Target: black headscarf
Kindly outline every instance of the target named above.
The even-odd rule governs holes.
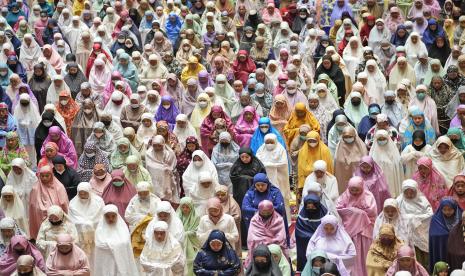
[[[234,162],[231,168],[230,173],[230,178],[232,183],[233,189],[233,197],[241,207],[244,197],[248,190],[253,184],[253,180],[254,176],[258,173],[266,173],[265,167],[259,159],[254,156],[252,150],[248,147],[244,147],[239,150],[239,158]],[[248,231],[244,219],[241,219],[241,227],[242,245],[247,247],[247,237]],[[240,155],[245,153],[251,157],[251,161],[247,164],[242,162]]]
[[[314,80],[316,83],[320,74],[326,73],[333,81],[335,84],[337,88],[338,96],[342,99],[342,103],[344,101],[346,92],[345,89],[345,78],[343,73],[339,66],[333,62],[332,57],[328,55],[326,55],[322,57],[321,63],[316,70]],[[329,69],[326,69],[323,65],[324,60],[330,61],[331,65]]]
[[[230,177],[233,187],[233,196],[240,206],[242,205],[242,200],[250,186],[253,184],[253,178],[256,174],[261,172],[266,173],[264,166],[260,160],[254,156],[252,150],[248,147],[244,147],[239,150],[239,158],[234,162],[231,168],[230,173]],[[245,153],[251,157],[251,161],[247,164],[242,162],[240,155]]]
[[[449,40],[445,37],[439,36],[440,37],[436,37],[434,43],[430,46],[428,51],[429,55],[429,57],[434,59],[439,59],[443,67],[451,53],[451,49],[449,44]],[[444,45],[442,47],[438,47],[437,44],[438,39],[442,39],[444,41]]]
[[[278,266],[272,257],[271,253],[266,245],[260,244],[253,250],[253,258],[248,267],[245,274],[247,276],[282,276],[282,273]],[[260,256],[267,258],[267,262],[262,264],[255,263],[255,258]]]
[[[426,145],[426,136],[423,130],[415,130],[412,135],[412,142],[411,144],[414,149],[418,151],[421,151]],[[415,145],[414,142],[417,139],[420,139],[424,142],[419,146]]]
[[[53,164],[55,165],[60,164],[65,165],[65,170],[61,173],[58,172],[55,168],[53,169],[54,175],[64,186],[66,190],[68,197],[69,200],[73,199],[77,194],[77,187],[80,182],[80,178],[77,172],[72,168],[67,166],[66,161],[64,157],[60,155],[56,155],[52,160]]]
[[[42,114],[42,119],[35,131],[35,135],[34,136],[36,153],[38,157],[37,159],[39,160],[41,155],[40,152],[43,144],[47,136],[48,136],[49,128],[53,126],[57,126],[63,131],[64,131],[62,127],[54,117],[54,115],[51,111],[47,111]],[[43,122],[45,121],[49,121],[53,123],[49,126],[45,126]]]

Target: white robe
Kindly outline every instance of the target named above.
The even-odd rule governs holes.
[[[153,234],[156,230],[160,231],[155,224],[150,224],[147,228],[145,236],[146,242],[140,257],[140,262],[144,271],[145,271],[144,275],[151,276],[181,276],[185,274],[186,258],[183,247],[175,237],[167,230],[165,231],[166,235],[165,240],[161,242],[156,241]]]
[[[284,199],[285,206],[287,218],[289,223],[291,217],[290,210],[289,202],[291,198],[289,178],[289,163],[288,159],[287,152],[283,146],[277,141],[276,137],[273,133],[274,138],[275,146],[273,150],[268,150],[265,143],[261,145],[257,151],[256,156],[263,164],[265,167],[268,178],[272,184],[279,188]],[[265,137],[265,142],[268,138],[268,133]]]
[[[86,254],[89,260],[90,266],[93,268],[95,241],[95,230],[99,220],[102,216],[103,208],[105,204],[102,198],[92,192],[91,184],[84,182],[79,184],[77,188],[78,192],[82,190],[88,192],[89,198],[85,200],[81,199],[78,194],[69,202],[69,219],[76,227],[78,231],[79,239],[78,245]]]
[[[56,240],[59,234],[70,234],[73,239],[74,243],[79,243],[78,233],[76,228],[74,224],[70,222],[66,215],[64,215],[62,224],[58,226],[54,226],[50,223],[48,219],[45,219],[42,223],[39,230],[36,241],[37,248],[39,249],[44,257],[45,262],[49,256],[51,252],[56,246]]]
[[[397,147],[385,130],[378,130],[377,133],[383,132],[383,137],[387,138],[388,144],[381,146],[377,143],[377,134],[375,134],[373,145],[370,150],[369,154],[373,159],[381,168],[386,178],[388,184],[389,192],[394,196],[398,196],[401,192],[401,186],[404,179],[404,173],[403,169],[400,155]]]
[[[428,144],[419,151],[415,150],[412,145],[407,145],[401,153],[401,160],[404,166],[405,171],[404,175],[405,179],[407,179],[412,178],[413,174],[417,171],[417,164],[418,159],[426,155],[427,152],[431,149],[431,145],[428,145]]]
[[[204,161],[201,167],[196,167],[193,162],[190,163],[186,169],[186,170],[182,176],[184,192],[185,192],[186,196],[189,196],[195,185],[198,182],[200,173],[205,172],[209,173],[214,183],[218,183],[218,175],[216,169],[214,165],[205,153],[201,150],[195,150],[192,155],[192,161],[196,155]]]
[[[12,185],[15,191],[21,200],[25,208],[26,214],[28,214],[29,202],[30,193],[34,184],[38,182],[38,178],[37,177],[32,170],[27,167],[24,160],[20,158],[16,158],[12,161],[11,165],[20,167],[22,170],[22,174],[18,175],[12,170],[9,173],[7,177],[6,185]]]
[[[95,255],[93,272],[93,276],[106,276],[110,275],[115,276],[140,275],[135,262],[132,248],[130,235],[127,226],[122,217],[118,213],[118,208],[114,205],[110,204],[103,207],[103,213],[117,213],[117,220],[115,224],[111,225],[108,225],[103,215],[97,226],[95,233]]]
[[[125,220],[128,222],[130,231],[132,233],[138,224],[147,216],[155,216],[158,203],[162,201],[154,194],[150,193],[150,197],[149,200],[140,200],[139,196],[135,195],[130,201],[126,209],[125,214]]]
[[[234,218],[230,215],[222,213],[224,214],[222,216],[216,225],[210,219],[208,215],[201,216],[197,232],[197,236],[200,242],[200,244],[204,244],[207,240],[212,230],[219,230],[223,231],[227,239],[233,247],[234,247],[239,238],[239,234]]]
[[[7,185],[2,188],[2,194],[6,193],[7,194],[13,194],[13,202],[8,202],[2,197],[0,201],[0,206],[4,213],[6,217],[9,217],[15,220],[16,224],[22,232],[26,234],[26,237],[29,237],[29,230],[28,215],[22,201],[19,197],[13,186]]]

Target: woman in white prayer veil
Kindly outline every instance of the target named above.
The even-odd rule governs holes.
[[[33,169],[36,169],[37,159],[35,148],[35,132],[41,120],[41,118],[38,107],[31,101],[31,97],[26,93],[21,93],[19,97],[19,102],[14,109],[14,116],[18,123],[17,133],[18,133],[22,144],[25,148],[29,156],[30,161]]]
[[[137,193],[130,201],[126,209],[125,214],[125,219],[128,223],[131,234],[137,226],[147,217],[154,217],[156,213],[158,205],[161,201],[157,196],[150,191],[152,188],[152,184],[143,181],[136,184]]]
[[[138,129],[136,134],[139,139],[143,141],[145,145],[149,145],[148,144],[151,138],[155,136],[157,131],[156,128],[156,124],[154,121],[154,115],[150,113],[145,113],[141,115],[141,124]]]
[[[199,174],[198,182],[194,185],[190,194],[195,208],[196,214],[202,215],[206,213],[206,208],[207,202],[210,198],[215,197],[215,191],[219,183],[214,181],[210,173],[204,171]]]
[[[384,103],[384,93],[387,89],[387,83],[383,73],[379,68],[376,61],[371,59],[366,62],[365,72],[366,72],[368,76],[368,81],[366,86],[366,90],[369,96],[373,99],[376,104],[383,105]]]
[[[38,179],[34,172],[29,168],[27,166],[25,162],[22,158],[14,158],[11,163],[12,169],[9,173],[6,181],[6,185],[13,187],[17,195],[21,200],[25,209],[27,215],[28,214],[29,200],[30,193],[32,189],[33,184],[37,182]]]
[[[74,242],[78,244],[79,243],[79,239],[77,230],[74,224],[70,220],[67,214],[63,210],[60,206],[56,205],[51,205],[47,210],[47,217],[43,221],[40,226],[36,241],[36,245],[43,255],[45,262],[50,255],[51,251],[55,248],[58,235],[63,234],[68,234],[72,236]],[[38,204],[43,204],[41,203],[35,203]]]
[[[110,50],[112,43],[113,42],[111,37],[104,25],[100,25],[95,33],[92,32],[90,33],[94,35],[94,42],[98,42],[102,43],[103,48],[108,54],[110,51]]]
[[[389,192],[394,196],[398,196],[401,192],[401,184],[404,177],[404,171],[401,160],[400,154],[397,147],[395,143],[391,138],[389,134],[386,130],[381,129],[376,131],[373,144],[370,150],[369,154],[373,159],[380,167],[384,173],[388,184]]]
[[[144,275],[151,276],[167,276],[184,275],[184,271],[186,263],[186,259],[183,247],[175,237],[169,230],[169,227],[165,221],[157,221],[147,227],[145,234],[146,243],[140,257],[140,261],[144,271]]]
[[[186,170],[182,176],[184,192],[185,192],[186,196],[190,196],[191,191],[198,181],[200,173],[203,172],[208,172],[211,176],[214,182],[218,183],[218,175],[216,169],[214,165],[205,153],[201,150],[195,150],[192,155],[192,162],[187,166]]]
[[[397,201],[393,198],[389,198],[384,201],[383,209],[380,213],[376,219],[373,231],[373,238],[375,241],[378,237],[380,228],[384,224],[390,224],[394,226],[395,232],[397,237],[405,243],[403,244],[414,245],[410,243],[412,236],[411,229],[405,214],[401,214]]]
[[[402,187],[402,192],[396,199],[398,206],[400,215],[407,219],[407,220],[412,232],[410,243],[415,247],[417,257],[427,258],[429,250],[429,227],[433,214],[433,210],[428,200],[418,188],[417,182],[411,179],[403,180]]]
[[[313,181],[320,184],[322,190],[327,197],[329,199],[334,202],[339,196],[338,183],[336,177],[328,172],[327,171],[327,163],[322,160],[318,160],[313,163],[313,171],[306,179],[304,185],[302,199],[308,192],[308,186],[312,186]]]
[[[71,16],[70,12],[68,8],[64,8],[58,19],[58,24],[63,30],[67,28],[71,23]]]
[[[20,48],[20,55],[19,60],[21,64],[22,64],[28,75],[29,76],[31,76],[33,71],[33,66],[38,63],[37,62],[38,58],[43,56],[42,50],[31,34],[25,34],[24,37],[23,41]]]
[[[86,254],[89,260],[91,267],[93,267],[95,242],[94,243],[95,235],[95,229],[102,215],[105,204],[102,198],[92,192],[92,188],[89,182],[80,182],[77,187],[77,195],[69,202],[69,217],[76,227],[78,231],[79,239],[78,245]]]
[[[181,151],[184,150],[186,143],[186,138],[190,136],[193,136],[197,138],[197,133],[195,129],[192,125],[187,116],[188,115],[182,114],[178,114],[176,117],[176,124],[174,128],[173,132],[176,136],[178,138],[179,144],[181,148]]]
[[[408,38],[405,44],[406,56],[408,61],[411,66],[415,66],[415,65],[418,60],[418,56],[422,54],[424,54],[428,55],[428,53],[427,49],[425,45],[421,40],[419,33],[415,32],[412,32]]]
[[[336,208],[335,201],[329,198],[326,192],[322,187],[322,185],[317,182],[314,182],[308,179],[308,176],[305,182],[304,187],[302,193],[302,198],[306,198],[304,197],[311,193],[318,195],[321,199],[321,204],[328,210],[328,214],[329,214],[336,216],[340,221],[340,218]],[[303,200],[299,206],[299,210],[303,208]]]
[[[89,30],[89,29],[86,24],[85,24],[81,21],[79,16],[73,16],[71,22],[71,23],[64,31],[64,35],[65,37],[68,41],[70,46],[73,53],[76,53],[77,48],[80,41],[81,41],[81,37],[82,33]]]
[[[42,114],[40,115],[42,116],[44,112],[49,111],[53,113],[54,115],[55,120],[58,122],[65,133],[66,135],[66,125],[64,119],[60,113],[56,110],[56,106],[53,104],[49,103],[44,106],[44,110]]]
[[[363,56],[363,46],[358,36],[352,36],[349,40],[348,46],[346,46],[343,52],[343,59],[346,65],[346,67],[350,75],[352,82],[356,81],[355,80],[355,72],[361,59]]]
[[[108,276],[106,275],[118,276],[139,275],[139,273],[135,261],[131,244],[130,234],[127,226],[123,218],[119,215],[117,206],[108,203],[103,209],[103,215],[100,219],[95,232],[95,254],[93,272],[93,276]]]
[[[167,200],[159,202],[157,207],[155,216],[154,217],[147,227],[147,230],[151,228],[153,224],[159,221],[165,221],[168,225],[169,231],[179,242],[183,247],[185,240],[185,236],[183,224],[182,222],[171,205]]]
[[[0,206],[4,213],[6,217],[9,217],[15,220],[16,224],[25,235],[29,238],[29,229],[28,216],[22,201],[12,186],[6,184],[1,191],[1,195]]]
[[[56,105],[59,101],[59,93],[63,91],[67,91],[70,92],[70,89],[64,80],[64,77],[61,75],[54,75],[52,78],[52,83],[49,87],[47,93],[46,102]]]
[[[265,166],[266,172],[270,182],[277,187],[278,187],[282,194],[284,199],[287,216],[288,220],[291,218],[290,213],[289,201],[291,197],[289,179],[289,166],[288,155],[286,149],[278,142],[277,137],[274,133],[269,133],[264,136],[264,142],[257,151],[256,156],[263,164]]]
[[[76,53],[75,51],[76,59],[76,63],[80,65],[83,70],[86,70],[88,61],[91,54],[93,50],[93,44],[94,46],[93,38],[89,30],[88,30],[81,32],[81,36],[78,43],[77,44]]]
[[[116,13],[114,8],[113,7],[109,7],[106,11],[106,15],[102,21],[102,26],[105,26],[107,34],[111,34],[113,32],[114,28],[120,17]]]
[[[127,96],[120,91],[116,90],[111,94],[111,98],[106,105],[103,111],[107,112],[111,114],[114,121],[116,122],[120,122],[120,119],[122,108],[131,103]],[[115,86],[118,85],[124,85],[123,81],[117,81]]]

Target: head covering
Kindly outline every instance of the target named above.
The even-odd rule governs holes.
[[[398,203],[399,209],[401,214],[405,215],[411,218],[411,223],[415,223],[415,225],[420,225],[415,230],[415,234],[412,238],[412,243],[417,247],[426,252],[428,247],[428,226],[430,222],[433,212],[432,208],[426,197],[419,191],[417,182],[410,179],[408,179],[402,182],[402,193],[396,199]],[[411,199],[404,196],[404,192],[409,189],[415,192],[415,197]]]
[[[389,192],[388,185],[385,175],[379,165],[375,162],[371,156],[365,156],[360,159],[359,164],[357,168],[354,172],[354,176],[359,176],[363,178],[364,184],[368,189],[375,197],[378,209],[378,212],[381,212],[383,208],[383,204],[385,200],[391,197]],[[370,173],[366,173],[359,167],[363,164],[368,164],[371,168]]]
[[[315,234],[310,238],[309,244],[307,248],[307,259],[309,259],[310,254],[315,250],[324,250],[328,254],[335,256],[331,258],[338,264],[338,268],[341,273],[345,272],[347,273],[344,265],[342,262],[342,258],[349,256],[355,257],[356,253],[354,244],[350,237],[344,229],[343,225],[339,223],[338,219],[332,215],[326,215],[321,219],[321,223],[316,230]],[[330,236],[327,235],[323,227],[328,224],[333,225],[335,232]]]
[[[423,156],[417,160],[417,164],[418,168],[421,166],[428,168],[428,175],[425,177],[421,174],[419,170],[413,174],[412,179],[417,181],[420,190],[426,197],[432,206],[433,210],[437,210],[439,206],[440,200],[446,195],[448,190],[446,184],[445,180],[441,173],[434,166],[432,161],[429,157]]]
[[[299,153],[298,164],[298,177],[299,187],[303,187],[305,179],[313,170],[312,166],[308,166],[308,164],[312,164],[318,160],[322,160],[326,162],[328,167],[327,170],[329,173],[333,173],[333,159],[330,152],[328,147],[321,141],[319,133],[313,130],[307,134],[307,142],[303,144],[303,145]],[[310,147],[308,140],[316,140],[317,144],[315,147]]]
[[[174,235],[174,233],[169,232],[169,227],[167,223],[163,221],[158,221],[154,223],[150,223],[146,230],[145,239],[146,243],[140,257],[140,262],[143,267],[149,267],[163,273],[174,273],[171,271],[182,271],[185,260],[185,256],[183,248]],[[160,242],[155,239],[154,233],[155,231],[164,232],[166,233],[165,239]]]
[[[320,197],[315,194],[309,194],[304,197],[303,202],[303,207],[300,211],[297,220],[295,234],[296,238],[297,252],[297,256],[298,270],[302,271],[303,267],[306,263],[306,249],[308,242],[315,232],[317,228],[320,224],[322,219],[328,212],[326,208],[320,202]],[[312,209],[307,209],[307,204],[311,204],[315,207]]]
[[[375,199],[372,193],[365,188],[363,178],[359,176],[354,176],[349,181],[347,185],[347,189],[343,192],[336,202],[336,206],[341,217],[345,228],[348,234],[353,237],[363,232],[366,227],[373,223],[378,213]],[[355,197],[350,190],[352,188],[358,188],[360,192]],[[356,214],[349,209],[352,208],[356,208],[362,210]]]
[[[452,183],[453,178],[462,171],[465,167],[465,163],[462,155],[458,149],[453,145],[449,137],[445,136],[440,136],[436,141],[432,147],[431,151],[429,151],[427,155],[433,160],[433,164],[444,177],[448,186]],[[448,145],[449,149],[445,154],[441,154],[437,148],[442,144]]]
[[[261,244],[253,249],[251,256],[251,261],[246,271],[246,275],[282,275],[278,263],[277,265],[271,255],[270,251],[266,245]],[[258,267],[255,263],[255,257],[259,257],[258,256],[267,258],[266,264],[262,264]]]
[[[375,132],[373,144],[369,154],[373,159],[380,167],[384,173],[386,177],[389,188],[389,192],[394,195],[400,194],[400,184],[403,178],[403,168],[401,162],[400,155],[396,145],[392,140],[389,134],[386,130],[380,129]],[[377,142],[383,138],[388,142],[384,144]]]
[[[135,263],[130,241],[130,234],[127,226],[123,219],[119,214],[118,207],[112,204],[107,204],[103,209],[103,213],[97,226],[95,232],[95,263],[103,263],[109,258],[116,264],[117,270],[133,275],[137,275],[138,271]],[[113,224],[108,224],[104,216],[104,215],[108,213],[116,214],[116,222]],[[104,274],[102,270],[108,268],[102,267],[100,271],[96,270],[96,274],[100,272]]]
[[[102,194],[102,198],[106,204],[112,204],[118,207],[119,214],[123,217],[126,209],[129,203],[133,196],[137,193],[132,183],[130,183],[124,175],[122,170],[117,169],[111,172],[111,184],[107,185]]]
[[[70,201],[69,212],[69,217],[71,221],[76,225],[79,230],[84,232],[87,225],[96,226],[102,215],[102,210],[105,205],[102,199],[98,196],[92,191],[92,186],[87,182],[80,182],[77,188],[78,195]],[[86,200],[79,197],[79,191],[87,192],[89,196]]]
[[[213,183],[218,183],[218,177],[216,169],[214,165],[208,157],[202,150],[197,150],[192,153],[192,159],[193,161],[196,156],[202,160],[202,164],[198,167],[192,162],[188,166],[185,171],[182,177],[183,181],[183,185],[186,195],[189,195],[197,184],[201,173],[204,172],[210,175]]]
[[[0,261],[0,270],[5,273],[11,276],[17,267],[17,262],[25,256],[29,256],[32,260],[33,265],[43,271],[46,271],[44,258],[43,258],[41,253],[32,243],[28,241],[26,237],[22,235],[16,235],[11,238],[10,243]],[[14,249],[21,249],[25,250],[20,254]]]

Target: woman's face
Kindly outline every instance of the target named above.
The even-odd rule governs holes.
[[[415,190],[411,188],[407,188],[403,193],[404,197],[406,197],[408,199],[414,199],[416,196],[416,192],[417,194],[416,190]]]
[[[392,206],[386,206],[383,210],[385,216],[390,219],[395,219],[393,218],[397,217],[398,213],[396,208]]]
[[[323,226],[324,231],[327,236],[330,236],[334,234],[336,230],[334,226],[331,224],[328,223]]]
[[[422,124],[424,121],[424,117],[420,115],[416,116],[413,116],[412,118],[414,122],[414,124],[418,126]]]
[[[403,257],[398,259],[399,263],[399,269],[402,270],[410,271],[410,270],[414,263],[414,260],[410,257]]]
[[[442,210],[442,212],[445,217],[450,218],[454,215],[455,211],[451,206],[447,205],[445,205]]]
[[[430,173],[430,169],[426,166],[422,165],[419,165],[418,168],[418,170],[421,176],[424,178],[428,177]]]
[[[57,153],[55,149],[53,148],[46,148],[45,153],[48,159],[50,159],[56,156],[56,152]]]
[[[53,178],[53,175],[49,172],[44,172],[39,174],[41,182],[46,184],[51,182]]]
[[[255,186],[256,190],[260,192],[261,193],[265,192],[267,190],[268,184],[263,182],[259,182],[255,183]]]
[[[450,148],[449,145],[445,144],[446,143],[441,143],[438,147],[438,152],[439,150],[440,154],[444,155],[445,154],[449,151]]]
[[[397,31],[397,35],[402,38],[406,35],[406,31],[404,29],[400,29]]]
[[[78,192],[78,194],[79,198],[85,200],[89,198],[89,193],[86,191],[82,190]]]
[[[316,109],[320,103],[318,100],[319,99],[309,99],[308,101],[308,105],[310,108],[311,109]]]
[[[250,112],[245,112],[244,114],[244,118],[246,122],[250,123],[252,122],[254,118],[254,114]]]
[[[215,252],[219,252],[222,248],[224,243],[219,240],[211,240],[209,244],[211,249]]]
[[[434,78],[432,81],[432,86],[436,89],[438,90],[439,89],[442,87],[442,80],[438,78]]]
[[[252,158],[249,154],[245,153],[242,153],[240,156],[241,161],[245,164],[247,164],[251,162]]]
[[[23,171],[21,167],[16,166],[12,166],[12,168],[13,172],[17,175],[22,175]]]
[[[226,192],[220,191],[215,194],[216,196],[220,201],[221,202],[223,203],[224,202],[228,199],[228,194]]]
[[[366,163],[361,163],[360,168],[362,171],[363,172],[366,174],[370,173],[372,170],[372,166],[370,164]]]
[[[189,206],[190,205],[184,204],[182,205],[181,206],[181,210],[184,216],[188,216],[189,215],[191,210]]]
[[[458,182],[454,184],[454,186],[456,193],[460,196],[461,196],[465,195],[465,183],[461,182]]]
[[[328,70],[330,69],[332,64],[330,63],[332,62],[327,59],[326,59],[324,60],[323,60],[322,64],[324,68]]]

